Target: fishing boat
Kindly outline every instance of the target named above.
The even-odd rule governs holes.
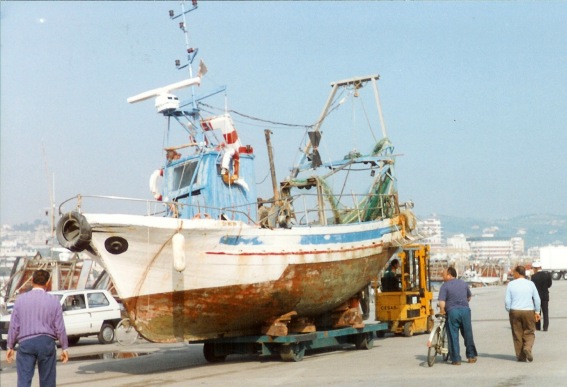
[[[163,166],[148,174],[151,197],[139,199],[79,195],[62,202],[56,235],[61,245],[73,251],[86,253],[105,268],[136,329],[146,339],[153,342],[175,342],[254,334],[284,335],[298,330],[361,324],[358,302],[361,293],[383,268],[392,255],[417,238],[411,202],[399,203],[394,167],[396,156],[383,124],[377,84],[378,75],[351,78],[331,83],[331,93],[316,123],[308,127],[298,140],[301,150],[288,175],[279,182],[276,178],[270,131],[264,131],[270,165],[255,167],[256,150],[242,141],[229,111],[205,117],[201,98],[195,90],[205,84],[206,65],[201,61],[196,75],[192,69],[197,50],[188,49],[188,79],[127,98],[129,103],[135,103],[154,98],[157,111],[167,123],[168,135],[177,130],[187,134],[187,143],[165,144]],[[373,97],[380,139],[365,140],[366,151],[352,150],[339,154],[335,147],[325,148],[322,128],[345,100],[361,98],[363,91]],[[89,202],[103,199],[124,204],[132,202],[142,205],[141,213],[89,212]],[[256,171],[271,171],[273,197],[261,200],[257,195]],[[182,17],[181,30],[186,33],[185,15],[198,6],[194,3],[192,8],[177,15],[170,11],[170,18]],[[182,89],[191,94],[186,104],[171,92]],[[292,140],[286,132],[286,143]]]
[[[21,256],[16,258],[11,269],[10,273],[4,286],[0,287],[0,303],[13,303],[17,295],[27,291],[32,288],[32,277],[34,272],[41,269],[50,272],[51,280],[48,285],[48,291],[65,290],[84,289],[95,283],[98,278],[98,272],[94,266],[93,260],[89,259],[82,259],[78,253],[60,252],[60,255],[69,255],[65,259],[53,258],[49,257],[45,258],[38,252],[32,257]],[[102,282],[97,285],[111,291],[111,285],[107,279],[103,286]]]
[[[505,271],[503,265],[488,261],[481,264],[477,263],[468,266],[460,278],[476,287],[500,284],[505,282]]]

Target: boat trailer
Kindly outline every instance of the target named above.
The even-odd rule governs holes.
[[[349,327],[281,336],[260,335],[254,336],[246,336],[189,341],[189,344],[203,343],[203,355],[207,361],[213,363],[223,362],[229,354],[259,354],[263,356],[279,355],[283,361],[291,361],[298,362],[302,360],[306,350],[316,349],[351,344],[355,345],[357,349],[367,350],[372,348],[375,337],[383,337],[388,328],[388,323],[379,323],[367,324],[360,328]]]

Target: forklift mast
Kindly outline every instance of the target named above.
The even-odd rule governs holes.
[[[393,287],[381,286],[381,289],[375,292],[376,310],[376,320],[388,323],[391,332],[396,334],[401,333],[408,337],[415,333],[424,332],[429,333],[433,327],[432,293],[430,283],[430,272],[429,267],[430,249],[429,245],[419,244],[406,245],[397,255],[400,265],[400,272],[396,277],[397,279]],[[386,280],[382,279],[381,284],[385,284]]]
[[[401,280],[401,288],[407,291],[418,291],[423,298],[426,291],[431,291],[430,284],[429,255],[429,245],[411,245],[406,247],[398,254],[401,264],[402,273]]]

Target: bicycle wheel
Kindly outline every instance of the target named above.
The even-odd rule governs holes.
[[[427,362],[430,368],[433,366],[436,360],[438,345],[439,340],[440,330],[441,329],[437,328],[434,334],[429,347],[428,350]]]
[[[125,318],[120,321],[117,325],[115,329],[115,334],[117,342],[122,345],[128,345],[132,344],[136,341],[138,337],[138,333],[133,326],[129,318]]]
[[[441,341],[440,342],[440,346],[439,350],[440,350],[443,357],[443,361],[447,361],[449,357],[449,351],[448,342],[447,331],[445,327],[444,326],[442,333]]]

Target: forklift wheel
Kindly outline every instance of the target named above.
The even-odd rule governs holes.
[[[434,326],[434,322],[433,317],[430,316],[427,321],[427,328],[426,333],[431,333],[431,330],[432,332]]]
[[[413,336],[414,330],[413,326],[413,322],[409,321],[404,324],[404,335],[405,337],[409,337]]]

